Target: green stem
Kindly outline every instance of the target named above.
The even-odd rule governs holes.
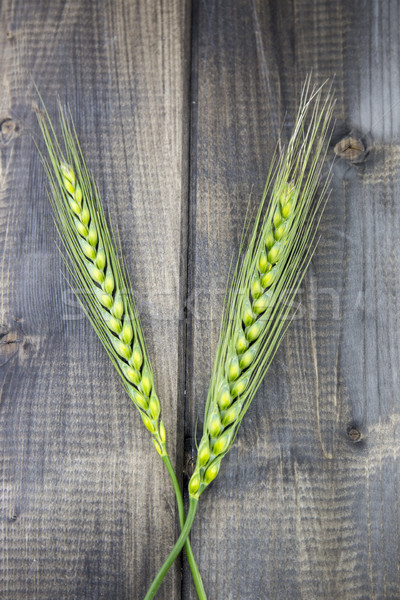
[[[189,509],[184,526],[178,539],[175,545],[153,581],[144,599],[145,600],[152,600],[154,597],[163,580],[169,569],[181,551],[190,532],[196,512],[198,503],[198,499],[190,496],[189,505]]]
[[[187,538],[185,542],[185,550],[195,586],[199,600],[207,600],[207,597],[204,588],[200,573],[195,560],[189,539]],[[179,484],[168,454],[162,455],[162,459],[168,471],[173,485],[177,501],[180,525],[181,529],[183,529],[185,522],[185,515],[182,495]]]

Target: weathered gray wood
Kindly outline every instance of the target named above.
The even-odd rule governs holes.
[[[287,112],[289,129],[303,78],[313,68],[316,82],[335,74],[337,128],[334,141],[355,127],[370,143],[373,151],[360,166],[338,161],[333,172],[332,195],[321,224],[321,240],[300,295],[301,308],[243,425],[235,446],[225,460],[216,482],[202,496],[192,539],[210,600],[283,599],[394,599],[400,597],[399,484],[399,327],[397,305],[399,290],[399,119],[399,8],[397,2],[338,2],[305,0],[270,2],[225,0],[196,2],[193,29],[191,191],[188,315],[188,405],[186,431],[188,455],[194,449],[193,434],[197,417],[201,423],[209,376],[217,342],[221,300],[230,259],[238,244],[249,193],[259,198],[283,115]],[[183,598],[196,598],[185,569]]]
[[[188,2],[103,2],[22,0],[0,4],[0,50],[2,61],[0,100],[1,378],[0,425],[0,597],[6,600],[141,599],[177,533],[176,508],[168,480],[137,414],[124,395],[107,358],[65,284],[45,190],[45,180],[33,141],[38,132],[32,108],[36,100],[31,74],[54,116],[56,93],[71,107],[85,154],[120,233],[152,357],[174,460],[182,463],[183,401],[186,378],[187,406],[184,431],[188,459],[194,450],[195,423],[200,425],[217,339],[227,272],[238,245],[249,194],[259,198],[279,129],[287,112],[283,136],[290,131],[302,80],[312,67],[316,82],[336,74],[337,116],[336,142],[353,129],[372,149],[365,162],[355,166],[341,159],[334,167],[331,198],[320,227],[321,241],[299,298],[303,304],[213,486],[202,496],[192,540],[210,599],[400,599],[399,482],[399,326],[398,322],[399,268],[399,7],[396,1],[362,2],[229,0],[193,2],[192,17]],[[177,563],[156,598],[196,598],[188,569],[184,566],[182,591]],[[187,310],[187,343],[183,347],[183,296]],[[192,122],[190,130],[188,107],[190,73]],[[187,188],[190,132],[190,195]]]
[[[177,401],[182,375],[181,313],[182,307],[181,250],[186,255],[188,101],[190,16],[186,2],[161,2],[7,1],[1,3],[0,53],[2,60],[0,100],[1,144],[0,201],[1,271],[1,365],[0,442],[1,446],[0,537],[0,597],[5,600],[141,599],[171,546],[177,530],[174,497],[164,468],[134,407],[126,397],[102,347],[77,306],[61,273],[62,268],[45,189],[45,178],[34,143],[38,130],[33,110],[37,99],[31,75],[55,118],[56,94],[71,108],[85,156],[121,236],[123,250],[132,279],[156,375],[157,390],[166,407],[165,418],[173,460],[183,443],[175,437],[181,416]],[[158,597],[168,599],[180,596],[179,563],[170,573]]]

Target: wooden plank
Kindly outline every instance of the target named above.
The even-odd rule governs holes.
[[[218,336],[221,300],[231,257],[237,247],[249,193],[260,196],[276,136],[286,111],[289,130],[302,80],[312,68],[316,82],[335,75],[338,120],[334,141],[356,127],[373,151],[359,166],[338,160],[333,173],[332,194],[320,227],[321,240],[300,295],[302,306],[242,426],[236,445],[225,460],[215,483],[202,495],[192,538],[210,600],[326,598],[333,599],[397,598],[400,590],[399,493],[399,407],[398,403],[399,327],[397,303],[399,292],[399,120],[399,6],[394,0],[378,3],[316,1],[252,2],[245,0],[206,1],[195,3],[193,30],[191,185],[188,339],[186,449],[189,457],[195,450],[193,435],[196,420],[201,431],[204,403]],[[185,568],[183,598],[196,598]]]
[[[62,275],[62,263],[55,243],[57,239],[46,195],[46,182],[34,143],[39,138],[33,107],[37,101],[31,75],[55,118],[56,94],[71,108],[85,156],[119,230],[156,375],[158,394],[166,406],[165,417],[172,460],[183,460],[176,434],[181,414],[177,400],[182,378],[181,310],[182,302],[181,255],[186,256],[188,117],[187,96],[190,17],[187,2],[86,2],[78,0],[21,2],[7,0],[1,4],[0,52],[2,57],[2,84],[0,94],[1,148],[0,196],[1,276],[1,401],[0,405],[1,491],[0,597],[5,600],[141,599],[175,539],[177,518],[174,498],[166,472],[136,411],[125,395],[105,352],[77,306]],[[181,596],[178,562],[157,597],[169,599]]]

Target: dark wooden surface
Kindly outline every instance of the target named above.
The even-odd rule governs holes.
[[[333,170],[332,194],[321,223],[321,240],[300,294],[301,308],[242,426],[236,445],[225,459],[217,480],[202,496],[191,539],[210,600],[395,600],[400,599],[400,432],[398,295],[400,291],[400,131],[399,4],[395,1],[263,0],[94,2],[2,0],[0,11],[0,53],[2,64],[0,96],[1,382],[0,423],[0,599],[5,600],[140,600],[178,532],[174,499],[162,464],[97,339],[78,309],[65,281],[35,142],[39,139],[33,109],[37,100],[32,77],[54,116],[57,93],[71,108],[85,155],[118,228],[142,317],[167,425],[170,451],[179,473],[190,467],[196,423],[201,426],[208,382],[217,341],[227,270],[238,243],[249,195],[260,196],[276,139],[286,113],[283,137],[290,131],[302,80],[312,68],[316,83],[335,75],[336,111],[335,143],[352,132],[371,151],[359,165],[338,159]],[[195,600],[186,559],[170,572],[156,598]]]

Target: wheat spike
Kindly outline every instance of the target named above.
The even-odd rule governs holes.
[[[315,202],[316,193],[320,183],[323,160],[326,154],[333,104],[330,94],[322,101],[322,88],[309,90],[309,79],[305,85],[295,128],[286,151],[274,164],[261,204],[261,210],[268,194],[270,198],[269,208],[263,220],[259,211],[248,245],[235,272],[229,295],[206,405],[202,438],[198,449],[196,467],[189,483],[189,494],[197,498],[218,474],[222,459],[229,450],[237,434],[238,428],[268,368],[290,319],[290,305],[304,275],[310,257],[309,252],[317,230],[316,216],[327,191],[326,182]]]
[[[124,388],[140,413],[143,423],[151,434],[155,448],[165,464],[172,481],[177,500],[180,523],[183,528],[185,517],[181,491],[166,448],[166,431],[160,416],[160,403],[155,390],[153,373],[147,352],[142,329],[133,297],[130,291],[130,283],[123,264],[119,259],[112,236],[108,227],[96,185],[86,166],[73,125],[59,105],[59,112],[63,143],[62,149],[47,111],[38,111],[37,115],[49,158],[42,157],[50,187],[49,196],[57,229],[62,241],[74,290],[102,343],[121,378]],[[206,600],[203,584],[188,539],[185,546],[197,593],[200,600]]]
[[[53,170],[47,162],[46,168],[51,190],[50,197],[57,227],[69,260],[68,266],[75,290],[98,335],[121,377],[127,393],[140,412],[144,425],[152,435],[157,451],[161,454],[165,451],[166,443],[165,427],[160,419],[160,403],[154,388],[153,372],[147,354],[142,330],[125,271],[118,258],[106,221],[96,187],[86,168],[73,132],[61,111],[62,132],[65,144],[65,155],[51,134],[51,129],[45,119],[39,116],[39,121]]]
[[[310,89],[310,76],[305,82],[293,133],[286,149],[273,159],[264,192],[251,234],[246,237],[248,226],[246,225],[236,266],[226,300],[219,341],[206,403],[202,437],[198,449],[195,470],[189,482],[189,509],[184,530],[147,592],[145,600],[151,600],[188,535],[195,516],[200,495],[217,476],[223,458],[232,446],[243,418],[272,360],[290,322],[290,312],[292,301],[303,278],[312,255],[313,242],[317,231],[319,210],[327,196],[329,177],[321,176],[330,136],[330,126],[334,103],[329,92],[323,100],[323,87]],[[268,198],[269,208],[264,210]]]

